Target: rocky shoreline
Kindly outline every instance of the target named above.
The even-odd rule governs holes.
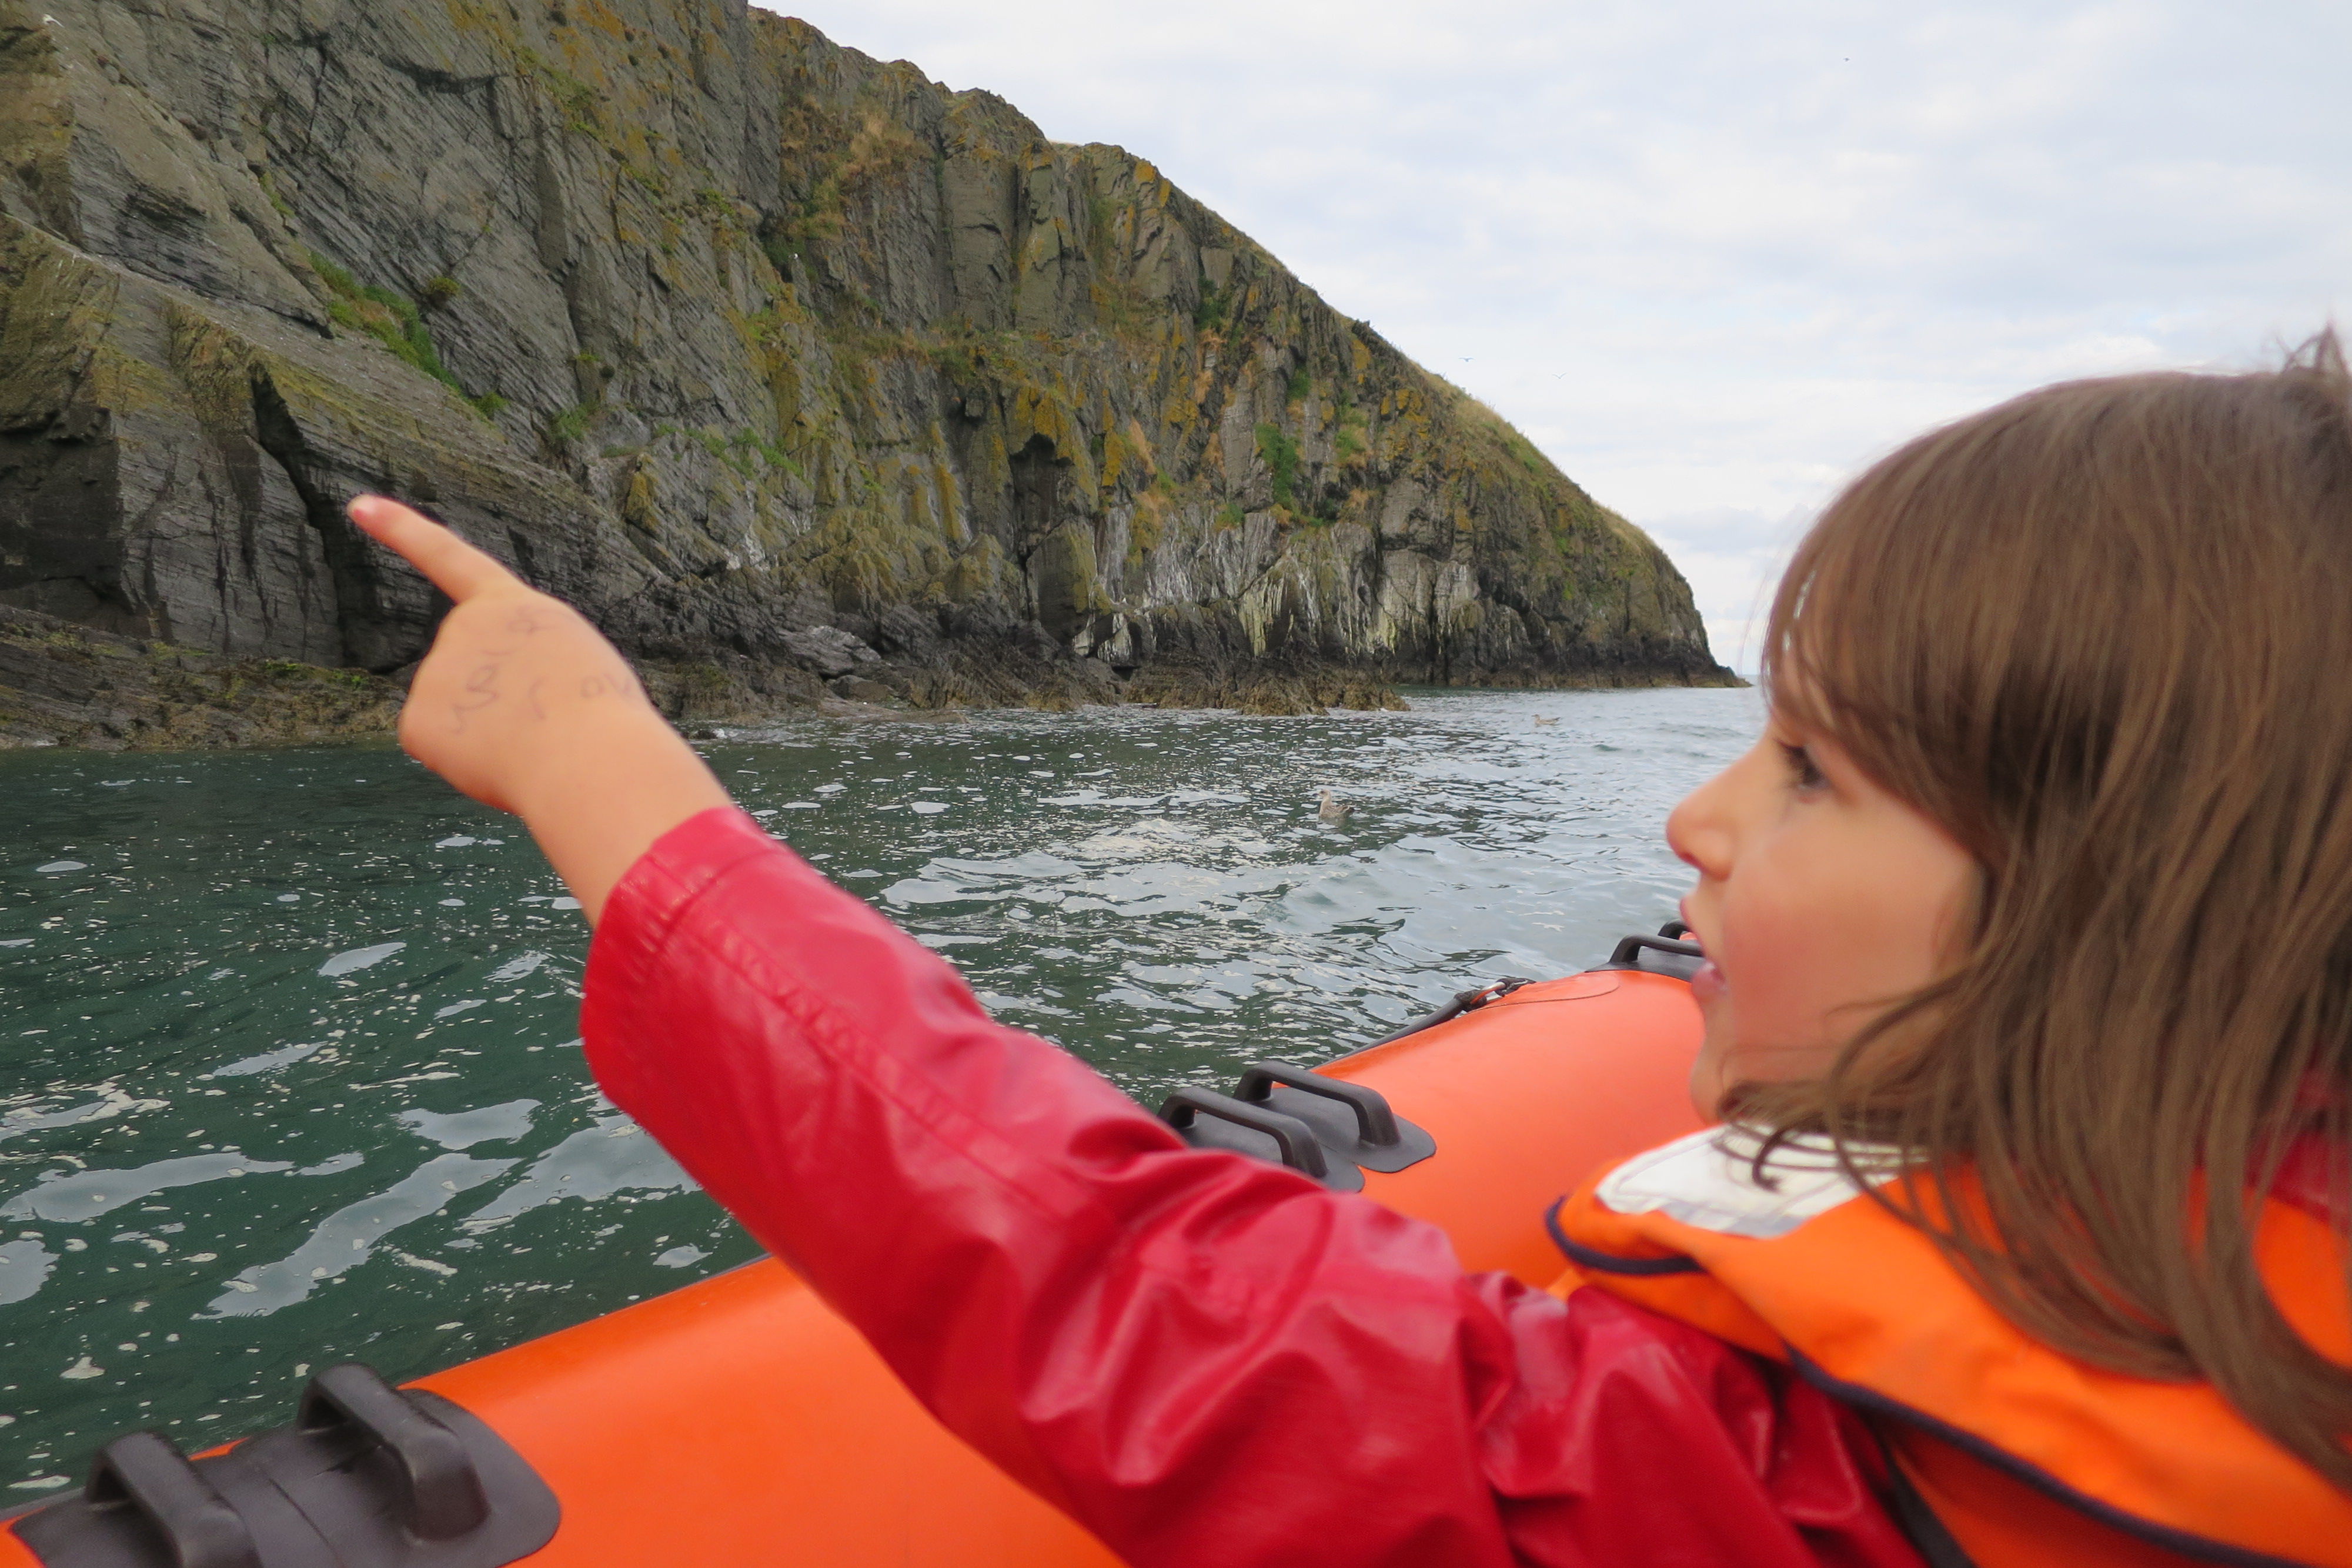
[[[403,694],[396,683],[363,671],[326,669],[292,661],[212,654],[79,627],[58,618],[0,606],[0,747],[66,746],[103,749],[242,747],[348,738],[390,733]]]
[[[390,675],[273,659],[222,655],[93,630],[58,618],[0,605],[0,748],[68,747],[103,751],[269,747],[378,738],[393,734],[404,690],[405,670]],[[795,716],[863,716],[1015,707],[1056,711],[1111,706],[1227,709],[1257,716],[1312,716],[1333,710],[1401,710],[1408,706],[1393,685],[1345,667],[1160,664],[1121,679],[1096,661],[1036,659],[1025,667],[1000,659],[940,669],[912,669],[835,645],[801,664],[736,659],[709,663],[640,663],[639,672],[658,707],[689,734],[702,737]],[[1656,681],[1555,681],[1547,687],[1658,685]]]

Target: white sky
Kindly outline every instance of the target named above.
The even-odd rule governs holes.
[[[1273,251],[1330,302],[1503,413],[1598,497],[1651,530],[1694,583],[1719,658],[1750,670],[1749,627],[1792,539],[1844,476],[1910,434],[2047,380],[2158,365],[2246,365],[2352,310],[2351,6],[2339,0],[1912,3],[1596,0],[1582,3],[1202,0],[1153,7],[1067,0],[818,0],[785,6],[840,42],[1008,99],[1059,141],[1114,141],[1144,157]]]

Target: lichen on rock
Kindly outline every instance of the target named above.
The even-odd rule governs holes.
[[[363,487],[404,495],[593,615],[685,713],[749,714],[833,700],[827,682],[913,704],[1217,700],[1278,709],[1379,697],[1390,682],[1568,685],[1722,682],[1683,579],[1645,535],[1596,503],[1498,417],[1331,308],[1259,246],[1122,149],[1054,143],[1002,99],[947,89],[736,0],[209,1],[204,7],[0,0],[0,603],[138,644],[389,675],[421,655],[439,608],[430,589],[342,520],[341,502]],[[873,655],[843,671],[835,636]]]

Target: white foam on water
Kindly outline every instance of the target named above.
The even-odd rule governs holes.
[[[47,1281],[58,1259],[39,1239],[23,1238],[0,1245],[0,1306],[26,1301],[37,1292]]]
[[[459,1271],[456,1267],[412,1254],[396,1248],[386,1248],[386,1255],[404,1265],[444,1278],[455,1277]]]
[[[523,1137],[530,1131],[534,1113],[542,1105],[540,1100],[525,1098],[473,1110],[444,1113],[415,1108],[400,1113],[396,1119],[419,1135],[452,1150],[462,1150],[480,1142],[503,1142]]]
[[[223,1064],[200,1076],[214,1079],[247,1076],[271,1071],[308,1058],[325,1048],[325,1040],[289,1045]]]
[[[291,1162],[254,1160],[233,1149],[164,1160],[133,1169],[100,1169],[49,1176],[0,1206],[0,1217],[79,1223],[168,1189],[292,1169]]]
[[[523,1176],[461,1224],[465,1231],[478,1232],[499,1227],[526,1212],[562,1199],[600,1200],[628,1190],[688,1191],[696,1188],[691,1177],[632,1121],[616,1113],[569,1136],[532,1164]]]
[[[112,1083],[103,1083],[87,1092],[98,1093],[99,1099],[52,1112],[36,1112],[21,1108],[0,1115],[0,1142],[35,1132],[72,1125],[113,1117],[132,1111],[162,1108],[163,1102],[137,1099]]]
[[[487,977],[491,983],[507,983],[521,979],[534,973],[552,956],[545,952],[531,950],[517,956],[490,971]]]
[[[480,1160],[455,1153],[437,1155],[386,1191],[349,1205],[322,1219],[304,1242],[280,1260],[247,1269],[226,1283],[229,1288],[195,1316],[202,1319],[268,1315],[308,1298],[323,1281],[338,1278],[367,1261],[375,1248],[400,1228],[441,1211],[457,1195],[489,1181],[518,1162],[511,1159]]]
[[[395,941],[346,951],[333,955],[323,963],[317,973],[324,977],[336,977],[368,968],[402,951],[408,945],[404,941]]]

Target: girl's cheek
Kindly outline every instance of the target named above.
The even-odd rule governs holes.
[[[1804,875],[1792,868],[1780,876],[1769,861],[1751,868],[1760,873],[1726,902],[1714,960],[1725,979],[1720,1024],[1727,1050],[1754,1053],[1813,1043],[1820,1037],[1824,1013],[1839,999],[1828,996],[1822,912],[1809,907]],[[1761,1057],[1740,1064],[1760,1076],[1770,1072]]]

